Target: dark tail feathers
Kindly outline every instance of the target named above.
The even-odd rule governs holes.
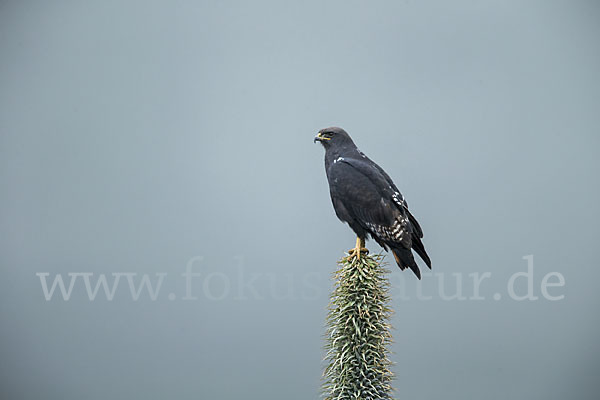
[[[421,274],[416,262],[413,256],[411,249],[407,249],[402,247],[395,247],[390,249],[391,250],[397,263],[401,270],[405,270],[406,268],[410,268],[414,273],[418,279],[421,279]],[[431,261],[425,250],[423,245],[421,241],[418,237],[412,236],[412,242],[413,248],[419,256],[420,256],[431,270]]]
[[[410,268],[414,272],[418,279],[421,279],[421,274],[410,249],[396,247],[391,249],[395,259],[397,263],[401,270],[405,270],[406,268]]]
[[[428,255],[425,250],[424,246],[420,238],[413,236],[412,239],[412,247],[415,251],[417,253],[430,269],[431,269],[431,261]]]

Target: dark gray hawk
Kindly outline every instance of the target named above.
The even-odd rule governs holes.
[[[411,250],[415,251],[431,270],[431,261],[421,240],[423,233],[418,222],[408,209],[408,205],[402,195],[386,172],[357,148],[347,132],[337,126],[319,130],[314,142],[320,141],[325,149],[325,167],[330,189],[330,194],[336,215],[341,221],[346,222],[357,235],[356,247],[349,252],[351,256],[360,257],[361,252],[366,252],[365,240],[369,235],[386,250],[391,250],[397,263],[401,270],[410,268],[420,280],[421,274]]]

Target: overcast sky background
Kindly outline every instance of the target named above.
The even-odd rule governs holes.
[[[336,219],[330,202],[320,146],[311,142],[318,129],[336,124],[345,128],[362,150],[390,173],[421,223],[435,273],[443,273],[448,295],[456,291],[452,273],[462,278],[464,296],[473,296],[471,273],[492,274],[480,287],[484,300],[445,301],[439,294],[439,275],[426,275],[422,283],[391,265],[394,338],[393,357],[398,399],[596,399],[600,386],[599,242],[600,5],[593,1],[374,1],[249,2],[191,1],[1,1],[0,6],[0,265],[0,392],[5,399],[313,399],[318,397],[322,369],[324,321],[336,260],[355,244],[351,230]],[[101,292],[90,302],[80,279],[67,302],[57,294],[46,302],[37,272],[64,275],[70,272],[110,273],[167,274],[155,302],[144,291],[135,302],[123,277],[111,302]],[[534,255],[533,288],[537,301],[514,301],[506,290],[511,274],[527,271],[526,255]],[[539,290],[543,277],[560,271],[566,284],[548,290],[563,300],[547,301]],[[200,256],[193,264],[193,300],[184,300],[186,263]],[[520,296],[528,290],[523,277],[514,288]],[[416,298],[418,284],[431,301]]]

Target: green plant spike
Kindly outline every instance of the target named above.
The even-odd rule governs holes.
[[[372,256],[362,253],[358,259],[354,254],[339,261],[339,269],[334,273],[335,287],[331,296],[327,320],[326,367],[324,374],[323,394],[326,400],[340,400],[359,399],[363,400],[392,399],[391,381],[393,376],[389,368],[391,363],[388,357],[391,338],[389,320],[392,312],[389,306],[389,282],[386,276],[387,271],[382,265],[383,257],[379,255]]]

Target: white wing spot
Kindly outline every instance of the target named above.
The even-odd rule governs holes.
[[[403,206],[405,205],[405,201],[403,197],[399,192],[395,192],[392,196],[393,199],[398,205]]]

